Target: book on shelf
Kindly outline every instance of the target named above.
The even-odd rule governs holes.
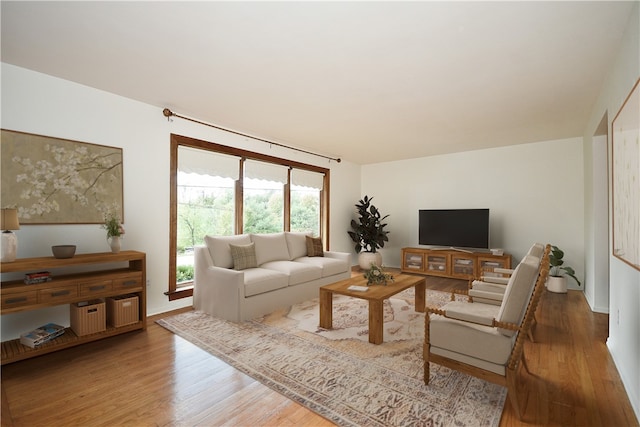
[[[25,274],[24,281],[25,284],[35,284],[40,283],[47,282],[52,280],[51,273],[47,271],[40,271],[42,272],[38,272]]]
[[[52,323],[47,324],[39,327],[29,332],[21,334],[20,339],[21,344],[25,345],[31,348],[34,348],[55,338],[63,334],[65,331],[65,327]]]

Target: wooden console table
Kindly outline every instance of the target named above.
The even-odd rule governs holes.
[[[68,259],[57,259],[53,257],[23,258],[13,262],[0,264],[0,273],[31,273],[46,270],[52,273],[52,281],[36,284],[25,284],[23,280],[14,280],[2,281],[0,290],[2,315],[33,310],[101,298],[132,294],[138,297],[138,308],[139,318],[137,322],[118,327],[107,326],[105,331],[78,337],[71,328],[66,328],[65,333],[59,337],[35,348],[31,348],[21,344],[19,338],[1,343],[1,364],[6,364],[135,330],[146,329],[146,254],[138,251],[123,251],[117,254],[111,253],[80,254]],[[64,270],[58,274],[55,270]]]
[[[484,252],[465,252],[447,249],[447,250],[419,248],[402,248],[401,258],[402,264],[401,268],[402,272],[463,279],[467,280],[492,273],[495,268],[511,268],[511,255],[507,254],[500,255]]]

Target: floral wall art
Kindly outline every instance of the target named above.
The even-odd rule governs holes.
[[[612,123],[613,145],[613,255],[619,258],[636,269],[640,270],[640,89],[638,80]]]
[[[102,223],[109,212],[123,219],[123,184],[122,149],[118,148],[12,131],[2,129],[0,143],[1,164],[0,199],[3,207],[14,207],[18,209],[19,220],[21,224],[83,224]]]

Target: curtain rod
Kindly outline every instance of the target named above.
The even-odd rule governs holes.
[[[273,145],[308,154],[335,161],[338,163],[342,162],[340,158],[334,158],[320,154],[315,153],[301,149],[285,145],[265,139],[253,136],[247,134],[232,130],[228,129],[215,125],[190,118],[185,116],[180,115],[173,112],[167,108],[163,109],[163,114],[169,121],[172,116],[180,118],[227,132],[256,140],[267,143]]]

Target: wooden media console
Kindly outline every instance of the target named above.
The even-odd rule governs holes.
[[[501,274],[492,272],[496,268],[511,268],[511,254],[496,255],[486,252],[469,252],[450,249],[402,248],[401,259],[401,272],[412,273],[468,280],[482,275]]]

